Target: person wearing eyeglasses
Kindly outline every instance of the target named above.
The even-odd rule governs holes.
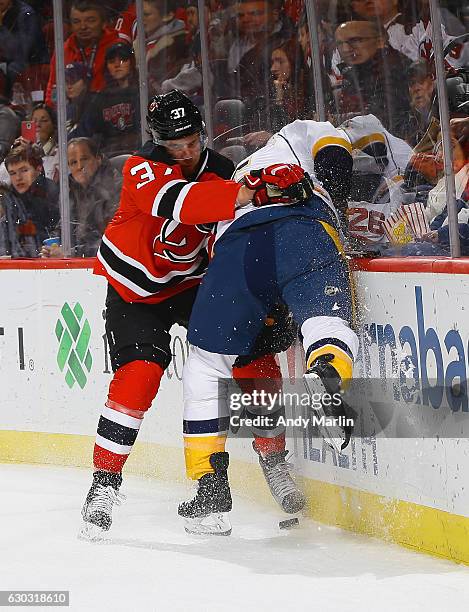
[[[367,21],[347,21],[337,27],[335,34],[336,45],[342,61],[338,67],[342,75],[342,86],[339,99],[339,112],[344,115],[373,114],[378,117],[386,128],[396,136],[405,137],[407,130],[407,121],[410,107],[406,73],[411,60],[388,46],[385,33],[374,23]]]
[[[350,6],[353,18],[360,20],[368,20],[378,23],[387,33],[390,46],[415,61],[423,57],[427,60],[432,56],[432,28],[428,0],[416,0],[416,2],[405,2],[401,0],[351,0]],[[440,6],[441,27],[444,47],[457,36],[464,34],[468,30],[450,9]],[[446,58],[447,63],[455,68],[467,66],[469,55],[469,45],[458,44]]]
[[[438,104],[435,89],[435,82],[431,65],[424,60],[420,60],[411,64],[407,73],[410,99],[411,103],[411,113],[409,119],[409,129],[407,141],[411,146],[416,146],[424,136],[431,122],[433,117],[438,118]]]

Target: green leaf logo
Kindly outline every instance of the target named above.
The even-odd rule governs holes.
[[[91,333],[91,328],[87,319],[83,319],[83,309],[79,303],[76,303],[73,309],[66,302],[61,309],[62,318],[58,318],[55,328],[55,332],[59,345],[57,357],[57,362],[61,372],[65,372],[65,380],[70,389],[77,382],[82,390],[87,382],[87,372],[90,372],[92,364],[92,358],[89,348]]]

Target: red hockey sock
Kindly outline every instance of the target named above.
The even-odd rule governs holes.
[[[282,387],[282,378],[280,368],[275,359],[275,355],[271,354],[260,357],[243,367],[234,367],[232,371],[233,377],[236,381],[244,393],[252,393],[253,389],[262,390],[272,393],[281,391]]]
[[[150,406],[158,390],[163,371],[161,365],[147,361],[134,361],[123,366],[116,371],[110,385],[108,399],[99,420],[93,459],[95,469],[116,472],[121,471],[130,453],[136,438],[145,413]]]
[[[251,393],[255,390],[259,391],[263,390],[268,393],[280,393],[282,389],[282,380],[280,368],[273,354],[269,354],[261,357],[241,368],[233,368],[233,376],[243,392],[244,393]],[[268,454],[274,452],[280,452],[285,450],[285,433],[283,432],[274,437],[262,437],[254,434],[254,444],[255,448],[264,457]]]
[[[285,434],[283,433],[273,438],[268,438],[256,436],[254,438],[254,445],[256,450],[264,457],[269,454],[275,452],[280,452],[285,451],[285,447],[286,443],[285,438]]]

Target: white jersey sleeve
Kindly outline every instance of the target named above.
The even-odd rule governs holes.
[[[387,163],[383,170],[383,176],[394,181],[402,176],[413,152],[411,147],[403,140],[393,135],[385,129],[383,125],[376,116],[370,114],[368,115],[354,117],[344,122],[339,128],[347,134],[352,144],[353,150],[360,150],[376,158],[376,152],[380,152],[380,157],[386,158]]]
[[[380,244],[389,242],[384,232],[383,222],[399,208],[403,201],[402,190],[400,186],[388,179],[383,178],[382,183],[375,197],[372,202],[360,201],[349,201],[347,213],[348,221],[348,229],[350,234],[366,244]]]
[[[234,174],[233,179],[239,182],[247,174],[256,169],[260,169],[276,163],[290,163],[299,165],[310,175],[313,180],[318,180],[315,172],[314,161],[318,153],[331,145],[338,146],[351,153],[351,146],[347,137],[343,132],[339,131],[329,122],[319,122],[308,120],[297,120],[284,127],[270,139],[266,145],[238,164]]]
[[[314,192],[332,207],[332,201],[328,192],[317,175],[315,164],[315,160],[321,159],[322,164],[326,150],[339,149],[345,152],[346,156],[351,158],[351,144],[344,132],[339,131],[329,122],[318,122],[310,120],[296,120],[283,128],[277,133],[271,137],[267,144],[239,163],[233,175],[233,180],[240,183],[245,176],[253,170],[261,169],[277,163],[286,163],[299,165],[309,174],[314,183]],[[235,219],[255,210],[254,205],[249,205],[235,211]],[[231,221],[218,223],[217,238],[229,227]],[[272,204],[268,206],[282,206],[282,204]]]

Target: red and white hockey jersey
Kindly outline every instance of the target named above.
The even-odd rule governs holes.
[[[202,153],[200,169],[193,181],[187,181],[182,174],[181,167],[169,159],[163,149],[148,142],[144,149],[128,159],[123,169],[123,185],[119,207],[105,232],[97,256],[94,272],[104,276],[126,302],[138,302],[157,303],[199,283],[208,263],[207,244],[212,228],[209,224],[234,217],[234,208],[240,185],[228,179],[234,170],[231,161],[208,149]]]
[[[136,4],[132,3],[128,9],[124,12],[121,15],[117,20],[115,25],[115,29],[117,33],[119,38],[130,44],[132,44],[136,37],[137,21]]]

